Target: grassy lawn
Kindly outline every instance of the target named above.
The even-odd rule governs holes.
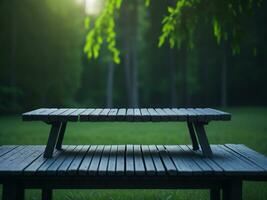
[[[189,144],[190,140],[185,123],[172,123],[69,123],[64,142],[66,144],[159,144]],[[258,151],[267,155],[267,108],[256,107],[250,108],[233,108],[226,110],[233,114],[232,122],[214,122],[207,126],[207,130],[210,143],[216,144],[235,143],[241,143]],[[54,199],[80,200],[91,199],[159,199],[170,200],[174,199],[178,200],[183,199],[208,199],[208,191],[199,190],[128,190],[58,190],[54,192]],[[45,144],[48,136],[49,128],[46,124],[39,122],[22,122],[20,116],[2,116],[0,119],[0,144]],[[258,200],[267,199],[267,183],[255,182],[249,182],[244,184],[244,199],[251,200]],[[27,199],[40,199],[40,191],[36,190],[31,190],[26,193]]]

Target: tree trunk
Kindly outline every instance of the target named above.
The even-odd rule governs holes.
[[[170,65],[170,79],[171,81],[170,86],[171,92],[170,90],[171,98],[171,103],[172,107],[177,107],[177,87],[176,82],[177,76],[177,72],[175,64],[174,51],[173,49],[170,49],[169,57]]]
[[[187,48],[185,42],[182,46],[180,51],[181,53],[180,57],[182,62],[181,63],[181,68],[180,66],[181,72],[181,87],[182,105],[186,107],[187,107],[189,103],[188,90],[187,72]]]
[[[108,68],[107,85],[107,89],[106,93],[107,91],[106,98],[107,98],[106,101],[106,107],[108,108],[112,108],[113,106],[113,87],[114,71],[114,64],[112,60],[113,59],[110,59],[108,64]]]
[[[136,0],[134,4],[133,13],[133,32],[134,32],[132,40],[132,46],[131,44],[132,50],[131,52],[132,56],[132,78],[132,107],[138,107],[139,102],[138,87],[138,5],[139,1],[137,0]]]
[[[227,105],[227,48],[225,43],[223,43],[222,46],[222,57],[221,74],[221,105],[222,107],[226,107]]]

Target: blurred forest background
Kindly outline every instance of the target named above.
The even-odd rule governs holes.
[[[240,54],[233,54],[228,40],[218,44],[214,36],[212,27],[203,21],[199,24],[194,48],[190,49],[184,47],[171,49],[167,44],[158,49],[158,39],[161,33],[163,16],[167,14],[167,7],[171,1],[159,0],[152,0],[148,8],[143,1],[124,1],[118,15],[116,26],[117,38],[117,45],[121,52],[120,56],[121,60],[120,64],[114,64],[109,52],[103,48],[98,59],[89,60],[83,51],[87,31],[83,22],[87,14],[83,5],[83,1],[75,0],[0,0],[0,113],[15,113],[38,107],[169,107],[244,106],[267,105],[266,78],[267,73],[266,46],[267,36],[267,4],[264,0],[261,6],[255,8],[254,12],[241,18],[238,23],[242,26],[242,37],[240,37]]]

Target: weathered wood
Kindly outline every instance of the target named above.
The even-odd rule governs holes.
[[[133,145],[127,145],[126,148],[126,174],[129,175],[134,175],[135,171],[134,164],[134,154]]]
[[[206,134],[201,134],[206,131],[201,130],[204,128],[200,126],[205,123],[206,125],[209,121],[216,120],[231,120],[231,115],[225,112],[213,109],[207,108],[186,108],[188,109],[182,108],[179,109],[175,108],[163,108],[165,109],[157,108],[143,108],[113,109],[107,108],[103,109],[101,108],[91,109],[93,108],[85,109],[68,108],[52,109],[46,109],[42,108],[44,109],[39,109],[25,113],[23,113],[23,120],[41,120],[54,126],[54,124],[60,123],[61,127],[58,135],[50,132],[49,141],[48,139],[49,148],[47,145],[46,151],[44,156],[51,157],[55,141],[56,143],[56,148],[60,150],[64,136],[66,125],[68,121],[115,121],[187,121],[187,123],[194,150],[198,150],[199,149],[194,131],[194,126],[193,128],[192,123],[196,124],[197,133],[198,139],[201,144],[202,149],[203,153],[207,156],[212,156]]]
[[[189,121],[187,121],[187,126],[189,131],[190,137],[192,142],[193,150],[199,150],[199,147],[198,142],[196,136],[195,129],[194,131],[193,123]]]
[[[88,115],[88,120],[91,121],[100,121],[98,120],[103,119],[105,118],[101,118],[99,117],[100,113],[104,110],[102,109],[98,108],[96,109]]]
[[[80,121],[88,121],[89,119],[89,114],[90,114],[96,109],[89,108],[91,109],[87,109],[85,110],[81,113],[80,113],[79,117]]]
[[[58,137],[56,145],[56,149],[61,150],[62,148],[62,144],[64,136],[66,130],[67,122],[62,122],[60,126],[59,134]]]
[[[195,128],[199,143],[204,156],[209,157],[213,156],[212,155],[212,153],[208,140],[204,127],[204,124],[202,123],[194,123]]]
[[[154,121],[160,121],[160,114],[156,112],[153,108],[149,108],[147,109],[151,117],[151,120]]]
[[[78,169],[82,162],[85,156],[88,151],[88,150],[90,147],[89,145],[86,145],[82,146],[82,147],[80,151],[75,157],[75,158],[67,170],[69,174],[76,175],[74,174],[78,174],[79,170]]]
[[[90,165],[92,161],[92,159],[96,150],[97,146],[96,145],[92,145],[86,153],[80,166],[78,172],[79,175],[86,175],[88,171]]]
[[[55,123],[52,123],[52,125],[49,136],[46,147],[44,154],[44,157],[47,158],[51,158],[53,154],[53,152],[55,148],[58,138],[61,126],[61,123],[57,122],[53,122]]]
[[[41,156],[45,146],[39,146],[29,145],[27,146],[18,146],[14,148],[14,152],[8,156],[2,155],[0,165],[0,177],[5,175],[24,176],[33,175],[33,174],[42,176],[47,175],[62,175],[66,176],[70,175],[82,175],[121,176],[125,175],[158,176],[163,176],[167,174],[173,176],[191,176],[195,175],[202,176],[236,176],[259,177],[267,175],[266,166],[267,157],[257,153],[254,156],[254,152],[246,147],[246,151],[253,153],[248,157],[242,156],[238,150],[243,145],[231,145],[231,149],[224,145],[211,145],[215,156],[208,158],[202,156],[200,151],[194,151],[185,145],[107,145],[93,145],[89,147],[88,145],[72,145],[64,146],[62,151],[55,151],[55,156],[47,160]],[[259,158],[260,155],[261,165],[255,163]]]
[[[90,108],[89,109],[63,108],[58,109],[54,108],[52,109],[43,108],[21,114],[24,121],[37,121],[37,120],[54,122],[52,121],[89,121],[102,121],[111,120],[122,121],[126,119],[129,121],[138,121],[142,119],[144,121],[187,121],[185,120],[194,121],[201,121],[224,120],[231,120],[231,114],[222,111],[209,108],[187,108],[189,109],[181,108],[180,109],[174,108],[163,108],[165,109],[158,108],[152,109],[154,108],[144,108],[138,109],[140,108],[116,109],[118,108],[110,109],[108,108],[104,109],[98,108],[94,109]]]
[[[94,155],[93,157],[89,168],[88,169],[88,175],[97,175],[98,173],[99,165],[101,160],[102,154],[104,147],[103,145],[98,145],[95,152],[94,151]]]

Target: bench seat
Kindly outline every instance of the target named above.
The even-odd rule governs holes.
[[[241,176],[246,177],[267,175],[267,157],[252,150],[243,145],[238,145],[229,144],[225,145],[210,145],[215,155],[209,159],[202,156],[200,151],[193,151],[188,145],[64,145],[61,151],[57,150],[53,158],[47,159],[42,156],[45,146],[35,146],[31,145],[25,146],[0,146],[0,177],[16,175],[25,176],[49,176],[47,175],[56,176],[115,176],[124,177],[136,176],[159,177],[196,176],[206,176],[210,175],[217,176]]]
[[[3,190],[3,200],[23,200],[24,196],[24,189],[31,188],[43,189],[43,200],[52,199],[52,190],[65,188],[72,189],[163,189],[195,188],[204,189],[210,189],[211,200],[220,200],[220,188],[224,193],[224,199],[231,200],[242,200],[242,181],[247,180],[267,180],[267,157],[250,149],[243,145],[228,144],[226,145],[211,145],[214,156],[210,158],[203,157],[200,151],[193,151],[191,147],[187,145],[64,145],[62,150],[56,150],[54,158],[45,158],[42,156],[45,146],[37,145],[17,146],[19,145],[0,146],[0,183],[4,185]]]

